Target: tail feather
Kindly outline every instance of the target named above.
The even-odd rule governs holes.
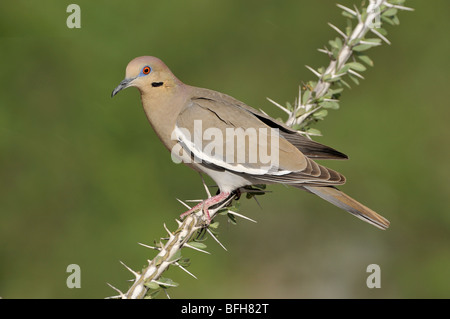
[[[340,208],[369,223],[379,228],[384,230],[388,228],[390,223],[389,221],[369,208],[365,206],[341,191],[334,187],[327,186],[323,187],[313,186],[303,186],[301,187]]]

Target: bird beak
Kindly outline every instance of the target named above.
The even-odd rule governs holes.
[[[123,89],[124,89],[130,86],[131,82],[136,78],[127,78],[129,79],[124,79],[112,92],[111,97],[114,97],[117,93]]]

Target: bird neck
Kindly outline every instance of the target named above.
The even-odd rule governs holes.
[[[155,132],[167,148],[171,150],[177,141],[171,140],[171,134],[175,127],[177,117],[181,110],[185,104],[186,95],[184,92],[188,87],[181,83],[176,85],[153,88],[147,91],[141,92],[141,99],[144,110],[148,120]]]

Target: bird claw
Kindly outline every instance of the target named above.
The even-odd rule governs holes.
[[[200,207],[203,206],[201,209],[202,209],[203,213],[206,218],[205,227],[209,226],[210,222],[211,224],[211,219],[208,208],[209,208],[209,206],[207,207],[205,206],[205,202],[208,200],[205,200],[203,201],[187,211],[180,215],[180,218],[181,220],[200,209]]]
[[[230,196],[230,192],[224,192],[218,194],[203,201],[195,206],[184,213],[180,215],[180,219],[184,219],[187,216],[197,211],[201,208],[206,220],[205,223],[205,227],[209,226],[211,222],[211,217],[209,213],[209,209],[210,207],[222,202]]]

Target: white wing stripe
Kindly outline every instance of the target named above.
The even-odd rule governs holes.
[[[232,163],[212,154],[210,144],[202,149],[196,146],[201,145],[202,140],[199,140],[198,134],[204,133],[194,128],[194,141],[192,141],[189,130],[176,126],[172,133],[172,139],[180,142],[184,146],[183,150],[187,149],[186,151],[192,153],[188,155],[193,155],[194,160],[192,161],[200,163],[204,161],[218,166],[231,171],[255,175],[276,175],[276,176],[288,174],[293,172],[286,170],[280,170],[278,166],[271,162],[258,168],[246,166],[245,163]],[[188,157],[192,159],[192,156]],[[234,159],[234,156],[230,157]],[[201,134],[200,139],[202,138]]]

